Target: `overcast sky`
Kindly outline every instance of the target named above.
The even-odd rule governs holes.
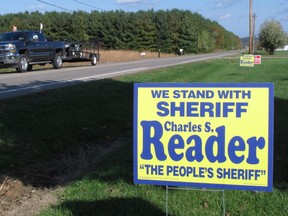
[[[153,10],[170,10],[175,8],[178,9],[189,10],[193,12],[197,12],[206,18],[216,21],[226,29],[241,37],[247,37],[249,34],[249,0],[60,0],[23,0],[9,1],[9,5],[6,0],[0,0],[1,6],[0,14],[15,13],[28,11],[29,12],[38,10],[39,12],[52,11],[74,11],[81,10],[89,12],[92,10],[106,11],[113,10],[133,11],[155,9]],[[253,15],[255,12],[256,18],[256,37],[258,33],[260,26],[264,21],[274,19],[280,22],[283,27],[284,31],[288,32],[288,0],[253,0]]]

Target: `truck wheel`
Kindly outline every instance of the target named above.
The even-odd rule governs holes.
[[[60,69],[61,68],[63,63],[62,60],[62,59],[59,53],[56,53],[52,62],[53,68],[56,69]]]
[[[97,64],[97,58],[94,54],[91,59],[91,65],[94,66]]]
[[[18,65],[19,66],[15,69],[19,72],[27,72],[29,67],[28,59],[26,55],[25,54],[21,54],[23,55],[20,55]]]

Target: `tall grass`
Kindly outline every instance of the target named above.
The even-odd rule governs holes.
[[[101,58],[100,63],[115,62],[119,62],[135,60],[139,60],[152,58],[165,57],[169,57],[176,56],[173,54],[168,54],[155,52],[147,51],[141,51],[141,52],[125,50],[101,50],[100,52]]]

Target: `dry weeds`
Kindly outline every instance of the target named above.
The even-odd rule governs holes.
[[[158,58],[158,52],[143,51],[143,52],[132,51],[118,50],[100,50],[100,62],[102,63],[115,62],[119,62],[128,61],[145,59],[154,58]],[[166,54],[162,53],[161,52],[160,57],[172,57],[176,55],[172,54]],[[141,55],[141,53],[145,53],[145,55]]]
[[[19,180],[6,177],[6,181],[2,181],[5,185],[3,190],[0,196],[0,216],[19,216],[17,215],[25,216],[29,216],[38,215],[42,209],[46,208],[49,206],[57,203],[57,199],[53,192],[57,189],[34,188],[29,185],[25,185]]]

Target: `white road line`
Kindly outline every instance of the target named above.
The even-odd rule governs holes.
[[[181,62],[181,64],[192,63],[193,62],[206,60],[215,59],[215,56],[210,56],[208,57],[207,57],[195,59],[184,61]]]
[[[138,68],[127,70],[115,72],[105,74],[97,75],[86,77],[74,79],[71,81],[82,81],[99,78],[103,78],[104,77],[116,75],[123,74],[131,72],[133,72],[146,70],[149,68],[147,67],[141,67],[143,68]]]
[[[65,83],[72,83],[78,81],[86,81],[103,78],[110,77],[114,75],[127,74],[125,73],[136,72],[146,70],[149,68],[147,67],[141,67],[143,68],[138,68],[127,70],[126,70],[115,72],[104,74],[97,75],[84,77],[80,78],[70,79],[69,80],[57,81],[49,83],[31,86],[18,88],[17,89],[13,89],[2,91],[1,90],[0,94],[5,94],[10,93],[27,90],[34,89],[39,89],[45,87],[62,84]]]

